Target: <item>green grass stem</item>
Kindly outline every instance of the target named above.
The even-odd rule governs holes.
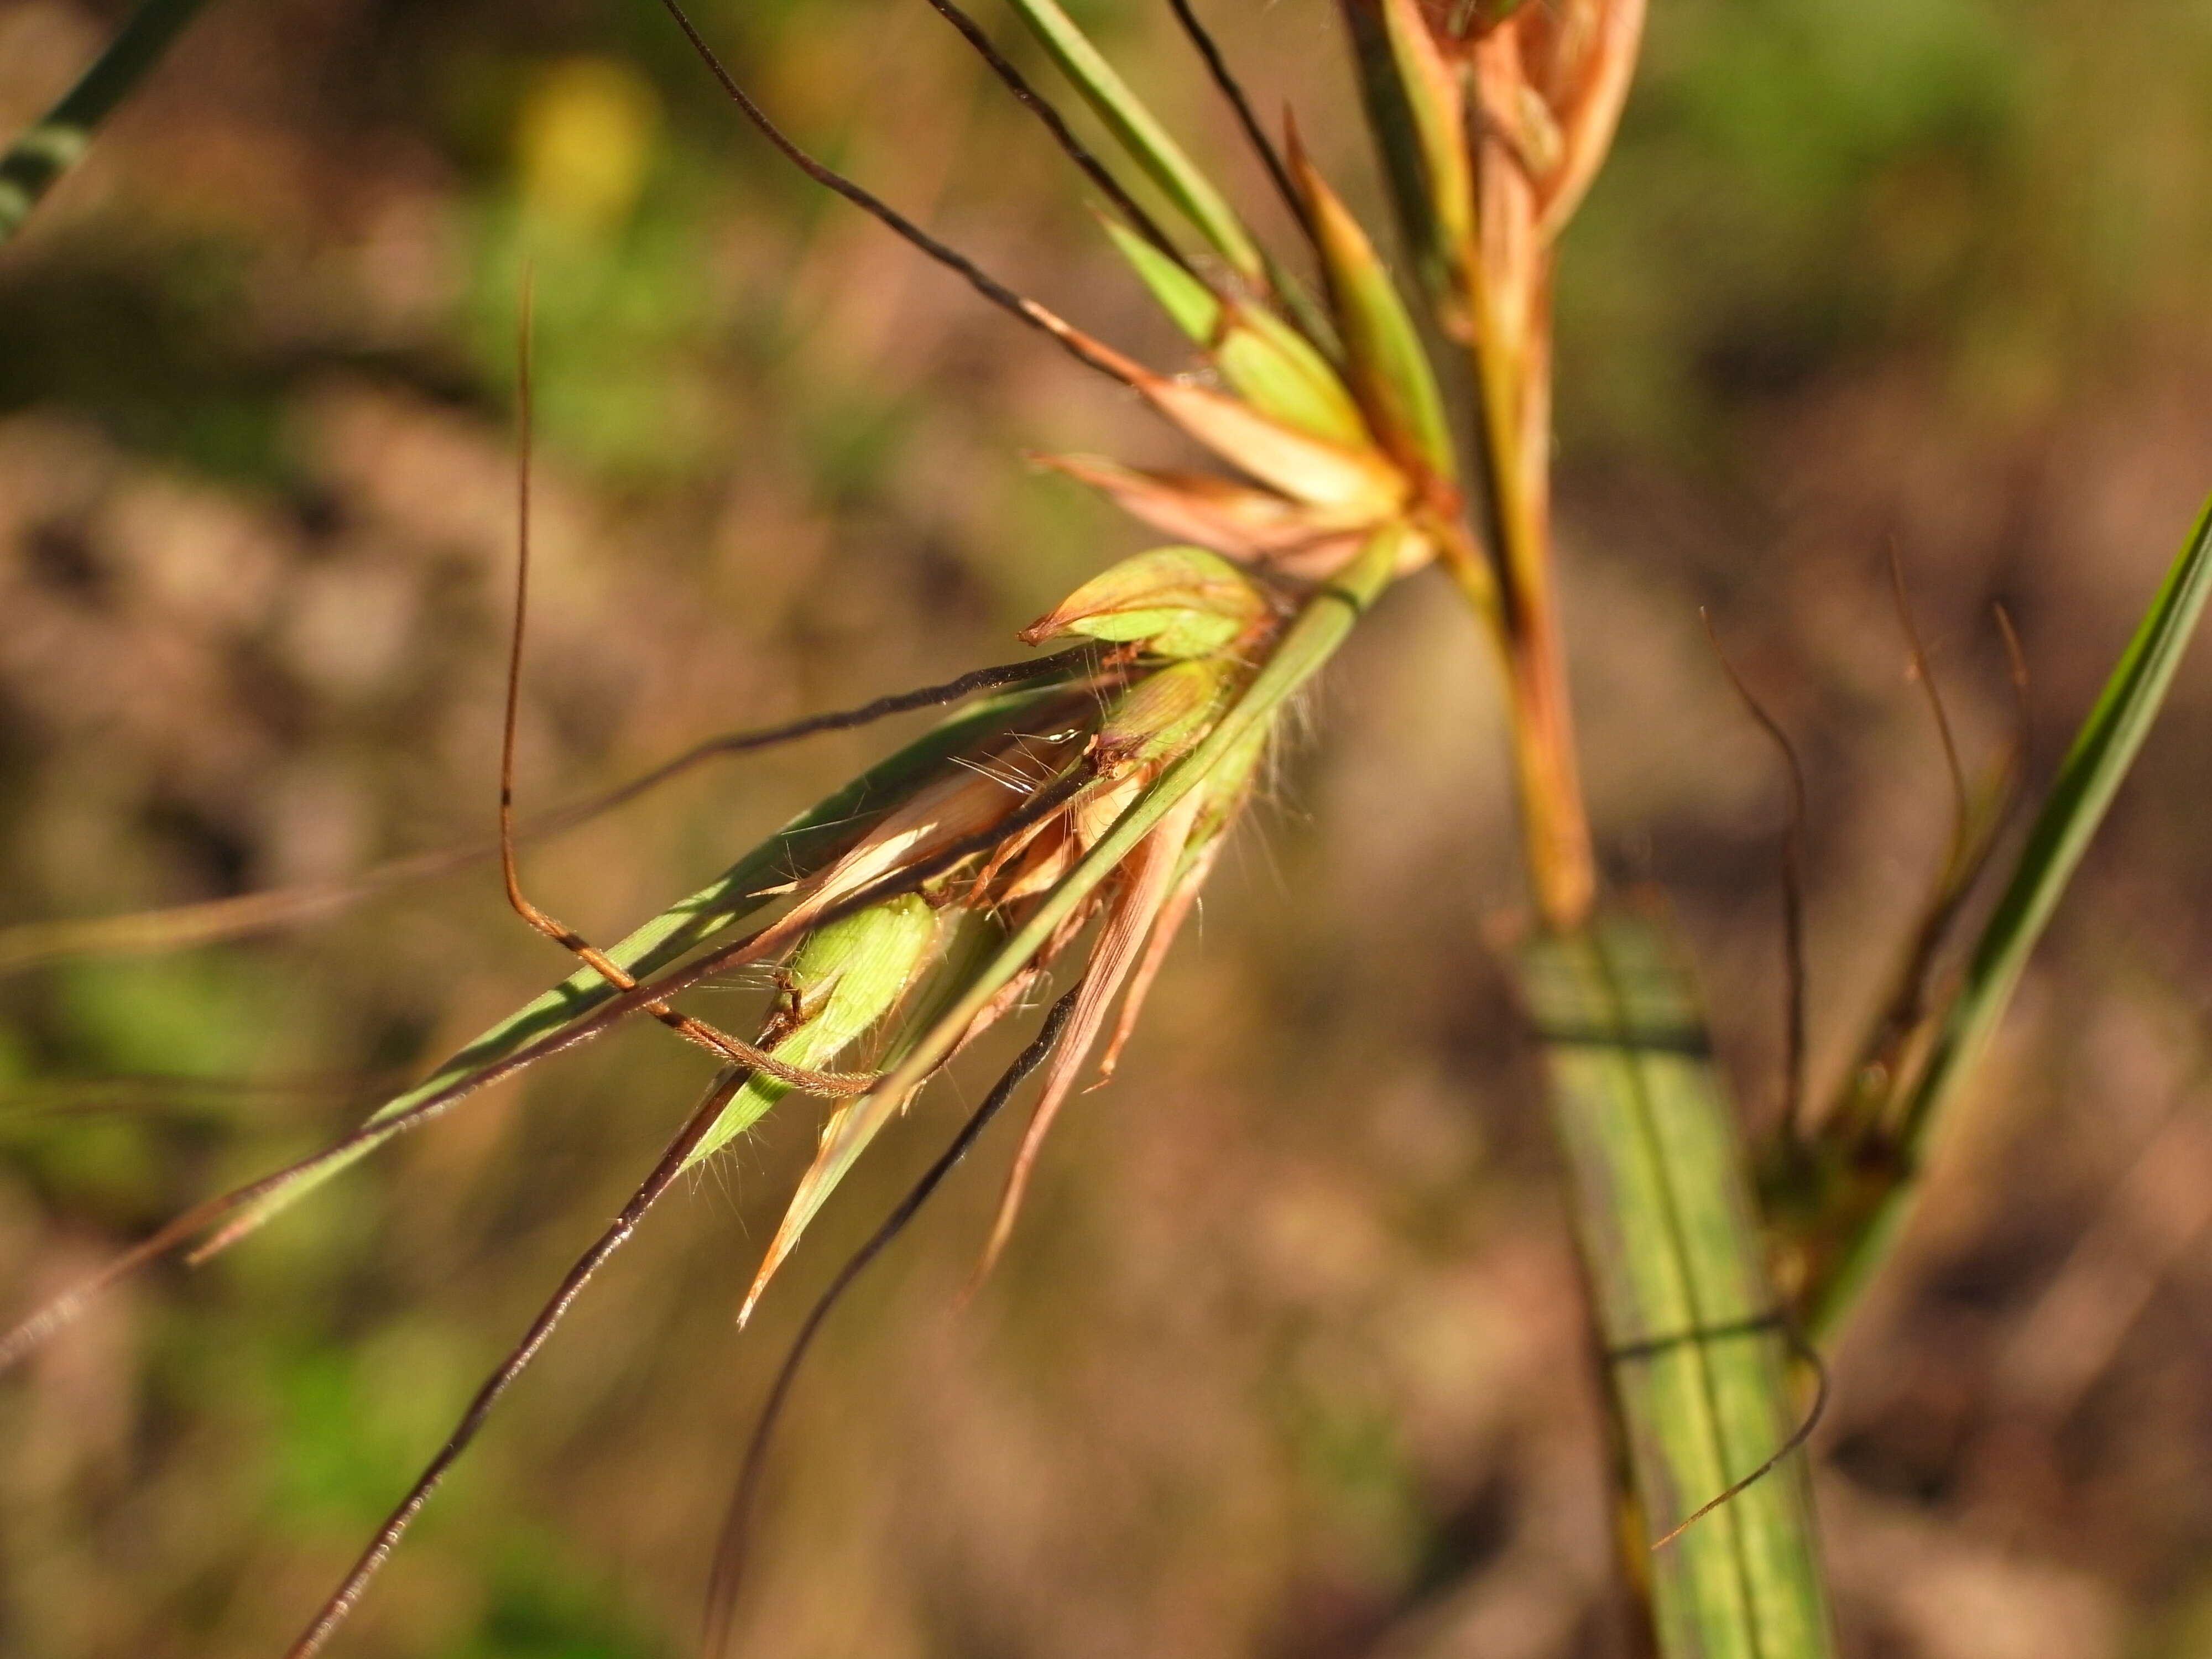
[[[1522,981],[1544,1045],[1555,1124],[1569,1163],[1577,1234],[1591,1289],[1607,1381],[1630,1466],[1635,1521],[1631,1577],[1648,1583],[1653,1624],[1663,1659],[1825,1659],[1832,1650],[1804,1462],[1794,1454],[1662,1546],[1659,1542],[1704,1505],[1754,1473],[1787,1443],[1799,1419],[1784,1382],[1789,1339],[1765,1273],[1741,1138],[1686,976],[1655,924],[1613,910],[1578,930],[1540,933],[1522,952]]]
[[[12,237],[58,179],[74,167],[88,149],[98,127],[159,63],[174,40],[201,9],[205,0],[143,0],[94,64],[42,118],[20,136],[0,159],[0,244]]]

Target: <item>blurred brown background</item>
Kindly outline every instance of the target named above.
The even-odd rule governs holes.
[[[1175,441],[866,222],[786,174],[726,110],[648,1],[228,0],[210,10],[0,264],[0,923],[96,915],[337,877],[489,828],[511,530],[513,333],[521,266],[536,264],[544,518],[521,744],[525,802],[570,799],[704,737],[1005,659],[1013,629],[1143,533],[1016,458],[1024,446],[1176,457]],[[1003,1129],[842,1313],[808,1373],[778,1455],[741,1632],[749,1654],[1564,1659],[1620,1652],[1579,1306],[1528,1056],[1484,938],[1520,901],[1489,674],[1449,592],[1425,578],[1395,593],[1345,653],[1110,1090],[1074,1103],[998,1279],[953,1312],[1009,1141]],[[1993,754],[2008,717],[1990,600],[2019,619],[2045,775],[2212,477],[2212,6],[2058,0],[1662,0],[1619,154],[1569,240],[1560,309],[1562,530],[1589,783],[1613,874],[1667,887],[1701,956],[1723,1052],[1756,1122],[1778,1097],[1777,772],[1701,641],[1700,604],[1802,745],[1811,774],[1815,1061],[1838,1064],[1942,852],[1947,787],[1885,586],[1894,542],[1970,755]],[[1814,1462],[1848,1652],[1945,1659],[2175,1659],[2212,1651],[2212,1099],[2206,1068],[2211,658],[2200,650],[2055,929],[1899,1258],[1843,1346]],[[207,1270],[151,1274],[0,1387],[0,1650],[13,1656],[276,1653],[691,1101],[698,1058],[650,1028],[569,1055],[391,1149]],[[713,1528],[769,1372],[811,1292],[951,1131],[961,1088],[940,1089],[851,1185],[742,1338],[732,1314],[814,1132],[799,1102],[658,1214],[580,1308],[394,1560],[336,1652],[579,1659],[687,1652]],[[484,866],[225,947],[53,963],[0,980],[0,1280],[11,1316],[191,1200],[313,1146],[565,966],[509,916]],[[792,127],[1017,283],[1117,342],[1180,361],[1088,223],[1063,167],[918,0],[711,0],[701,21]],[[690,887],[890,740],[875,732],[701,775],[529,855],[539,900],[601,939]],[[1332,6],[1209,6],[1267,108],[1292,98],[1324,158],[1370,204]],[[1264,196],[1160,6],[1096,0],[1082,12],[1248,199]],[[0,4],[0,126],[15,131],[71,79],[120,15],[115,3]],[[740,1023],[757,987],[700,1002]]]

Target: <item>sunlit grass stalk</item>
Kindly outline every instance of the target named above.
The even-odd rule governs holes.
[[[1474,425],[1484,493],[1476,520],[1490,542],[1532,884],[1543,927],[1524,954],[1524,987],[1541,1027],[1613,1400],[1627,1439],[1634,1512],[1632,1557],[1649,1541],[1655,1635],[1667,1656],[1820,1655],[1831,1643],[1806,1480],[1800,1463],[1771,1464],[1798,1441],[1777,1351],[1802,1318],[1817,1335],[1833,1327],[1909,1209],[1932,1133],[1984,1050],[2033,945],[2149,725],[2212,581],[2201,521],[2071,752],[1954,992],[1853,1069],[1887,1087],[1805,1146],[1793,1114],[1764,1188],[1776,1212],[1761,1218],[1735,1114],[1711,1064],[1686,978],[1642,925],[1599,909],[1577,777],[1548,538],[1552,245],[1595,173],[1625,94],[1643,19],[1642,0],[1595,0],[1554,8],[1474,5],[1442,21],[1413,0],[1346,0],[1372,122],[1437,331],[1465,343],[1474,363]],[[1910,962],[1903,1007],[1921,1008],[1933,952],[1982,866],[1997,821],[1962,818],[1953,860],[1921,931],[1930,949]],[[1767,1267],[1771,1241],[1790,1276],[1778,1284]]]
[[[1611,1408],[1625,1443],[1624,1560],[1666,1659],[1819,1659],[1831,1651],[1830,1626],[1802,1460],[1786,1460],[1800,1417],[1785,1386],[1784,1310],[1767,1275],[1746,1150],[1684,971],[1650,922],[1601,901],[1574,747],[1550,531],[1552,243],[1604,154],[1625,91],[1643,14],[1636,0],[1594,0],[1559,12],[1475,7],[1456,33],[1410,0],[1346,0],[1370,121],[1436,333],[1467,350],[1474,398],[1462,416],[1480,475],[1471,516],[1493,572],[1489,592],[1471,593],[1492,629],[1504,672],[1528,864],[1539,922],[1520,957],[1523,990],[1540,1030]]]
[[[1832,1651],[1806,1471],[1801,1457],[1770,1462],[1790,1446],[1802,1414],[1784,1388],[1790,1345],[1786,1317],[1767,1279],[1746,1148],[1685,970],[1653,920],[1615,910],[1571,932],[1539,933],[1521,952],[1522,981],[1544,1047],[1554,1125],[1569,1164],[1577,1234],[1598,1324],[1602,1364],[1628,1456],[1633,1486],[1620,1495],[1628,1559],[1644,1585],[1661,1652],[1672,1659],[1814,1659]],[[1725,1493],[1732,1495],[1692,1522],[1690,1517]]]

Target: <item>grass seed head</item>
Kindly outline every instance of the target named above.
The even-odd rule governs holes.
[[[1076,590],[1055,609],[1022,631],[1021,639],[1033,645],[1072,635],[1141,645],[1151,653],[1174,659],[1201,658],[1220,653],[1263,623],[1273,614],[1268,597],[1249,577],[1221,555],[1194,545],[1158,548],[1120,562]]]
[[[1188,751],[1206,735],[1226,705],[1240,675],[1233,663],[1209,657],[1173,663],[1140,680],[1112,707],[1099,730],[1095,745],[1101,776],[1115,781],[1133,769],[1150,775]]]
[[[778,1057],[802,1066],[822,1066],[863,1036],[896,1011],[938,958],[941,932],[937,911],[920,895],[907,894],[823,925],[809,933],[792,957],[785,974],[790,1004],[772,1014],[762,1040]],[[685,1160],[687,1169],[707,1158],[748,1127],[790,1091],[790,1085],[767,1075],[756,1075],[741,1087]]]

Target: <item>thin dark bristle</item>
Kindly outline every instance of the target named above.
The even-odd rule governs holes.
[[[1803,841],[1808,813],[1808,789],[1801,759],[1785,731],[1751,690],[1723,648],[1709,611],[1699,611],[1714,652],[1728,679],[1752,717],[1781,753],[1789,779],[1789,803],[1781,860],[1785,969],[1785,1036],[1784,1080],[1781,1130],[1785,1144],[1795,1144],[1802,1136],[1808,1053],[1808,974],[1804,927]]]
[[[515,757],[522,662],[526,625],[531,551],[533,416],[532,356],[533,272],[526,265],[521,289],[517,345],[516,558],[513,610],[503,708],[497,825],[501,872],[510,904],[527,920],[532,914],[521,893],[517,872],[514,816]]]
[[[782,131],[736,80],[698,30],[677,0],[662,0],[662,4],[732,102],[781,155],[807,177],[861,209],[933,260],[959,276],[985,300],[1052,340],[1077,361],[1122,385],[1129,384],[1127,375],[1068,336],[1050,326],[1032,304],[955,249],[929,234],[867,189],[815,158]]]
[[[2027,666],[2008,616],[2000,604],[1994,608],[2015,701],[2014,732],[1992,785],[1999,799],[1962,833],[1954,832],[1953,850],[1907,949],[1896,988],[1877,1027],[1876,1048],[1899,1044],[1925,1015],[1936,958],[1971,892],[1976,888],[2021,800],[2021,785],[2031,741]],[[1916,647],[1915,664],[1925,663],[1907,611],[1899,611]],[[1931,703],[1951,752],[1940,698],[1931,697]],[[1923,666],[1919,671],[1932,688],[1932,677]]]
[[[1058,108],[1036,88],[1003,53],[970,15],[951,0],[928,0],[933,8],[957,31],[1011,93],[1042,123],[1066,156],[1107,198],[1136,232],[1164,255],[1188,270],[1188,261],[1169,237],[1106,166],[1080,141]]]
[[[1953,855],[1954,862],[1964,855],[1972,830],[1970,793],[1948,711],[1908,596],[1900,555],[1893,542],[1889,550],[1888,566],[1893,600],[1899,627],[1907,645],[1913,672],[1919,681],[1938,736],[1954,803]]]
[[[522,288],[518,346],[517,554],[513,620],[508,653],[499,778],[498,838],[501,872],[508,905],[526,925],[582,960],[619,992],[632,989],[636,980],[582,936],[529,899],[522,890],[515,850],[514,812],[516,739],[531,565],[532,410],[532,276],[526,267]],[[646,1010],[661,1024],[730,1063],[747,1066],[813,1093],[852,1094],[864,1091],[872,1079],[788,1067],[776,1056],[657,1001]]]
[[[822,732],[860,727],[896,714],[951,702],[979,692],[1049,678],[1096,662],[1097,647],[1085,645],[1024,663],[1012,663],[977,669],[949,682],[880,697],[852,709],[813,715],[781,726],[708,738],[617,788],[564,810],[560,816],[593,816],[611,810],[708,759],[775,746]]]
[[[883,697],[855,709],[805,718],[787,725],[709,738],[643,775],[594,796],[519,819],[518,845],[562,832],[623,805],[713,757],[755,750],[824,732],[859,726],[890,715],[948,702],[973,693],[1046,679],[1086,665],[1095,647],[1085,646],[1030,661],[983,668],[943,684]],[[397,886],[455,872],[499,857],[496,837],[485,842],[401,857],[342,880],[272,890],[163,908],[117,920],[168,925],[167,945],[202,945],[247,935],[336,913],[361,899]],[[93,951],[63,947],[8,956],[5,936],[52,925],[31,924],[0,931],[0,972]]]
[[[1170,0],[1181,27],[1203,59],[1216,86],[1231,106],[1245,136],[1291,216],[1310,240],[1312,232],[1304,200],[1295,185],[1282,157],[1260,121],[1243,87],[1228,64],[1215,39],[1195,14],[1188,0]]]
[[[870,1237],[850,1256],[811,1308],[776,1374],[750,1442],[718,1540],[710,1580],[702,1648],[708,1659],[720,1659],[726,1649],[736,1601],[744,1577],[750,1521],[774,1432],[805,1355],[838,1301],[860,1275],[908,1226],[947,1176],[958,1164],[1024,1079],[1048,1057],[1073,1013],[1080,987],[1064,994],[1048,1011],[1035,1038],[1009,1066],[952,1140]]]
[[[372,1539],[344,1579],[321,1607],[289,1651],[286,1659],[310,1659],[334,1634],[446,1474],[477,1437],[498,1401],[529,1364],[599,1268],[628,1240],[647,1212],[675,1180],[692,1152],[750,1073],[732,1067],[720,1076],[667,1146],[653,1170],[611,1225],[575,1262],[519,1340],[482,1384],[446,1442]]]
[[[1831,1373],[1824,1358],[1792,1321],[1781,1321],[1784,1335],[1793,1356],[1810,1365],[1815,1376],[1815,1395],[1801,1423],[1777,1449],[1756,1468],[1698,1507],[1650,1546],[1654,1553],[1673,1543],[1698,1522],[1741,1495],[1777,1469],[1788,1457],[1805,1444],[1825,1416],[1831,1395]]]
[[[584,1017],[437,1091],[401,1113],[372,1120],[317,1152],[196,1206],[76,1286],[46,1303],[0,1338],[0,1373],[19,1362],[58,1329],[73,1321],[95,1296],[229,1219],[234,1230],[216,1231],[186,1258],[195,1265],[228,1247],[238,1236],[236,1217],[291,1183],[322,1170],[373,1144],[419,1127],[477,1091],[596,1036],[646,1006],[750,961],[766,930],[758,930],[629,991],[621,992]],[[908,869],[891,872],[820,911],[814,925],[823,926],[913,890],[1066,807],[1091,775],[1086,763],[1079,763],[992,828],[957,842]]]

